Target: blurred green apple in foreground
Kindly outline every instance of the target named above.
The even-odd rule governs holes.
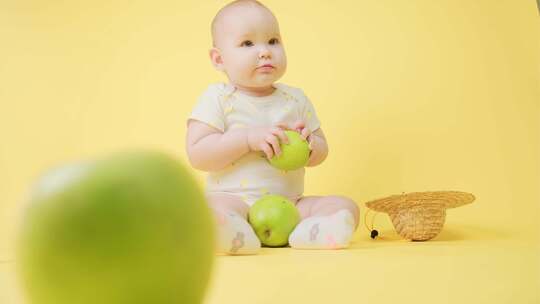
[[[277,195],[265,195],[254,203],[251,207],[248,213],[248,219],[255,232],[262,244],[271,247],[276,247],[288,245],[288,238],[290,234],[294,229],[300,220],[300,215],[295,205],[290,200],[283,196]]]
[[[284,131],[288,138],[288,144],[282,143],[280,145],[282,152],[279,156],[274,155],[269,161],[271,165],[281,170],[290,171],[302,168],[306,165],[309,159],[310,150],[308,142],[302,138],[300,134],[295,131],[288,130]]]
[[[187,303],[202,303],[213,264],[214,250],[214,238],[213,219],[202,192],[188,170],[173,158],[159,152],[143,151],[131,151],[116,154],[109,157],[58,169],[46,174],[38,183],[27,207],[18,240],[18,269],[30,304],[121,304],[148,303],[156,304]]]

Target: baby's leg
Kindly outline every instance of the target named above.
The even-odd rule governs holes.
[[[250,225],[247,221],[247,215],[249,207],[241,198],[236,196],[222,193],[211,193],[206,196],[209,204],[214,213],[216,219],[217,235],[217,252],[224,254],[256,254],[259,250],[261,246],[260,242],[258,238]]]
[[[359,209],[356,203],[350,199],[342,196],[308,196],[300,199],[296,205],[301,215],[302,220],[291,234],[289,238],[289,243],[291,247],[298,249],[335,249],[348,247],[353,234],[359,222]]]

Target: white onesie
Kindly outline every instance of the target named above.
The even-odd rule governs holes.
[[[273,84],[276,89],[271,95],[260,97],[250,96],[240,92],[233,85],[222,83],[216,83],[210,85],[200,97],[188,119],[194,119],[205,123],[224,132],[230,129],[245,128],[256,126],[273,126],[282,122],[292,125],[296,121],[303,119],[307,128],[313,132],[319,128],[320,124],[313,105],[301,89],[278,83]],[[205,191],[209,193],[224,193],[238,195],[250,206],[264,194],[279,194],[295,200],[301,197],[303,193],[305,168],[289,171],[283,171],[271,166],[263,152],[250,152],[221,170],[208,173]]]

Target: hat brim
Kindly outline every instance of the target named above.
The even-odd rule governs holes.
[[[409,207],[410,206],[421,204],[442,206],[440,208],[455,208],[471,203],[475,200],[475,196],[471,193],[456,191],[435,191],[431,192],[414,192],[406,194],[395,195],[367,202],[366,206],[373,210],[383,212],[389,212]]]

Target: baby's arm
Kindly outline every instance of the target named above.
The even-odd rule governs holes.
[[[223,132],[205,123],[192,119],[188,121],[188,130],[186,138],[186,147],[188,156],[191,164],[194,168],[205,171],[217,171],[224,168],[250,151],[263,151],[269,159],[275,154],[279,155],[281,153],[279,145],[280,141],[287,142],[287,138],[283,130],[287,126],[283,123],[273,127],[260,127],[233,129]]]
[[[309,135],[310,146],[312,150],[307,166],[310,167],[316,166],[323,162],[326,158],[328,154],[328,147],[326,139],[321,127],[314,132]]]
[[[229,130],[223,133],[219,130],[199,121],[191,119],[188,123],[188,130],[186,138],[186,147],[188,156],[192,166],[197,169],[204,171],[216,171],[226,166],[250,151],[247,141],[247,129],[239,129]]]

